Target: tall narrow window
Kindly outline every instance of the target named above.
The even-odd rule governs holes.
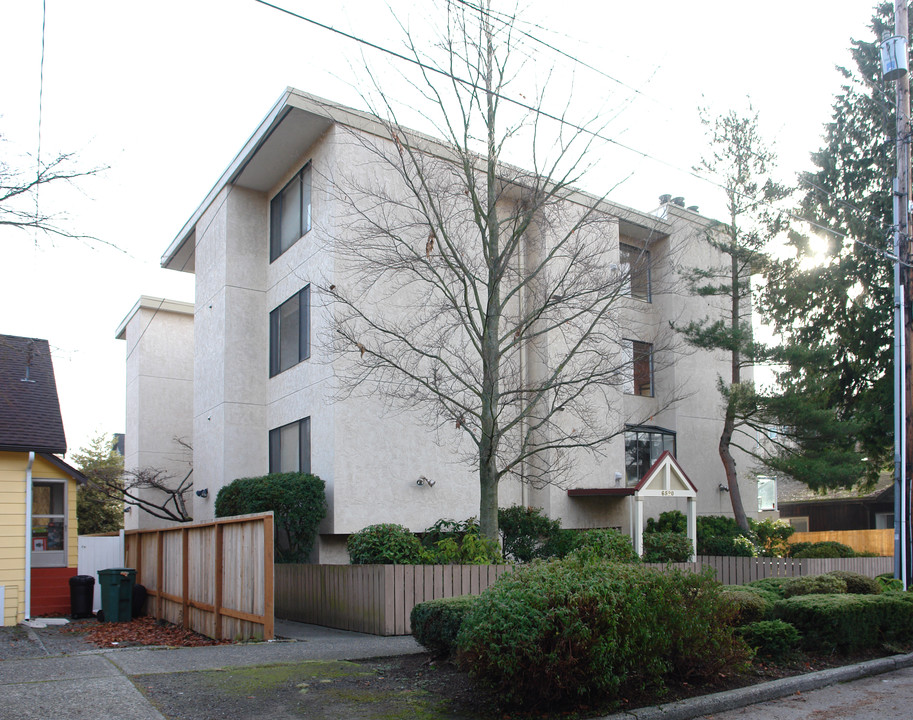
[[[623,389],[625,393],[648,397],[652,397],[654,393],[653,384],[653,344],[632,340],[625,340],[623,349],[626,359],[626,364]]]
[[[34,480],[33,484],[32,497],[32,521],[31,536],[32,564],[36,567],[66,567],[66,483],[47,480]]]
[[[311,171],[309,163],[272,199],[270,206],[270,262],[272,262],[292,246],[311,229]]]
[[[310,417],[294,422],[269,431],[269,473],[290,472],[311,473],[310,430]]]
[[[625,450],[626,482],[628,486],[636,485],[665,451],[669,451],[674,456],[676,452],[676,438],[674,432],[658,427],[642,426],[628,428],[625,433]]]
[[[651,282],[650,251],[621,243],[619,247],[620,255],[620,268],[625,286],[625,293],[633,298],[649,302],[651,301]]]
[[[309,284],[270,313],[270,377],[274,376],[288,369],[309,357]]]

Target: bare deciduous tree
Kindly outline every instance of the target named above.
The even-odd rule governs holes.
[[[375,114],[385,125],[390,141],[353,131],[353,150],[370,159],[368,165],[341,172],[331,186],[345,213],[340,222],[345,240],[336,243],[336,276],[321,289],[332,299],[336,351],[352,360],[337,371],[346,393],[379,394],[397,406],[421,413],[429,429],[469,438],[467,458],[478,470],[481,495],[479,518],[483,535],[497,538],[498,483],[509,474],[537,486],[564,481],[578,451],[597,452],[625,427],[620,394],[634,382],[630,337],[653,341],[655,350],[665,342],[654,327],[633,328],[638,314],[628,312],[631,268],[619,264],[618,216],[607,213],[602,199],[576,192],[596,135],[590,128],[570,128],[528,108],[501,130],[504,99],[512,77],[513,18],[496,23],[485,6],[480,12],[451,10],[442,44],[444,59],[435,68],[407,34],[409,51],[422,68],[421,81],[413,88],[438,120],[435,126],[446,143],[432,141],[402,127],[391,97],[380,92]],[[501,161],[507,145],[529,141],[524,154],[534,169],[528,173]]]

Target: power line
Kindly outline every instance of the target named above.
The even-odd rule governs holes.
[[[42,125],[43,105],[43,87],[45,52],[46,22],[46,0],[42,0],[41,46],[38,109],[36,165],[35,201],[36,243],[39,229],[38,225],[40,218],[40,203],[39,201],[42,175],[41,164]]]

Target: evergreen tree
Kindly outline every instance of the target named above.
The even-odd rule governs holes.
[[[882,81],[879,48],[882,31],[893,29],[893,6],[885,2],[876,9],[869,39],[851,41],[855,69],[839,68],[845,81],[833,105],[833,119],[825,127],[824,146],[811,156],[816,169],[800,177],[803,196],[798,213],[812,224],[811,233],[828,238],[825,261],[810,267],[807,261],[814,249],[808,235],[795,232],[789,236],[795,256],[770,263],[761,302],[765,314],[787,341],[780,356],[784,369],[778,376],[783,391],[775,411],[794,434],[795,451],[772,460],[772,465],[817,489],[850,486],[864,477],[871,484],[890,463],[892,442],[893,332],[893,282],[891,261],[884,256],[892,247],[892,191],[895,120],[893,90]]]
[[[123,457],[116,449],[114,441],[107,435],[101,434],[93,438],[87,447],[82,448],[71,456],[76,466],[88,479],[88,483],[77,488],[77,512],[78,534],[86,534],[116,532],[123,526],[123,503],[112,497],[108,489],[122,484],[123,466]]]

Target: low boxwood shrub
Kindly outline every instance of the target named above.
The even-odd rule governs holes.
[[[436,657],[447,657],[455,651],[457,636],[464,618],[478,597],[469,595],[428,601],[414,605],[410,615],[412,633],[416,640]]]
[[[631,538],[613,529],[594,529],[579,532],[575,549],[569,554],[583,561],[591,559],[597,559],[628,563],[640,563],[641,559],[636,553],[631,542]]]
[[[800,595],[847,593],[847,584],[845,580],[831,575],[825,575],[806,576],[790,578],[788,582],[783,585],[783,596],[787,598]]]
[[[402,525],[383,523],[370,526],[350,535],[347,542],[347,548],[352,564],[422,564],[428,560],[429,555],[415,535]]]
[[[801,640],[801,635],[797,629],[789,623],[781,620],[763,620],[747,624],[737,630],[738,633],[750,647],[754,649],[759,656],[780,660],[787,658],[800,648]]]
[[[781,599],[785,597],[784,592],[784,588],[794,578],[784,577],[773,577],[771,578],[765,578],[748,583],[745,587],[763,591],[774,595],[774,599]]]
[[[844,544],[834,541],[822,541],[813,543],[796,543],[790,547],[790,556],[794,558],[848,558],[855,557],[856,553],[852,548]]]
[[[767,619],[772,609],[774,602],[780,598],[766,591],[742,586],[724,586],[722,590],[725,597],[735,604],[736,610],[735,624],[741,626]]]
[[[881,594],[882,588],[877,580],[855,572],[836,570],[824,574],[842,579],[846,584],[846,592],[853,594]]]
[[[671,532],[685,535],[687,531],[687,519],[684,513],[678,510],[661,512],[658,519],[648,518],[645,531],[649,533],[662,532]]]
[[[224,517],[273,511],[275,536],[274,553],[276,561],[282,563],[303,563],[307,561],[317,535],[318,526],[325,516],[327,508],[324,480],[314,475],[301,473],[275,473],[264,476],[237,479],[219,489],[215,502],[215,517]]]
[[[667,675],[711,675],[725,667],[739,667],[751,654],[744,642],[734,636],[729,623],[736,610],[721,594],[710,573],[659,572],[640,565],[607,561],[598,557],[573,554],[564,560],[531,563],[503,576],[474,603],[464,619],[458,636],[459,662],[476,681],[495,690],[505,704],[537,709],[559,703],[574,705],[615,696],[624,688],[661,688]]]
[[[675,532],[644,532],[643,537],[643,544],[644,550],[643,561],[649,563],[677,563],[688,562],[692,559],[693,551],[691,541],[686,535]]]
[[[865,595],[849,594],[796,596],[777,602],[773,609],[774,618],[789,622],[802,633],[804,645],[810,649],[829,651],[834,650],[846,652],[867,648],[878,647],[885,643],[908,642],[913,639],[913,600],[908,593],[888,591],[878,595]]]
[[[697,521],[697,549],[698,555],[718,556],[737,556],[750,557],[756,554],[755,546],[750,539],[745,536],[742,530],[733,518],[725,516],[698,516]]]

